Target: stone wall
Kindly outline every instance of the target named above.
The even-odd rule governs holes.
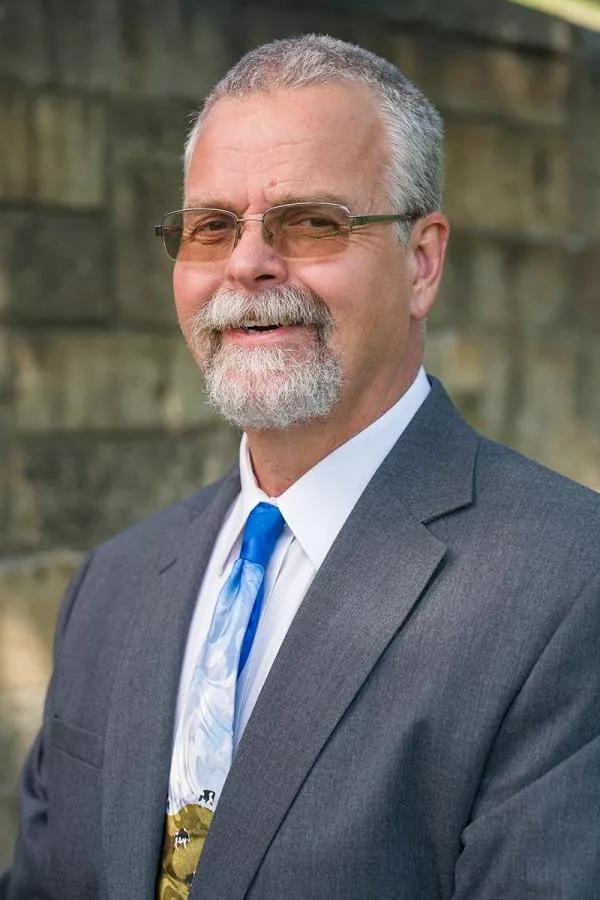
[[[359,42],[393,60],[436,100],[447,121],[447,210],[454,227],[443,293],[430,323],[428,361],[470,420],[483,431],[596,488],[600,486],[600,50],[596,36],[501,0],[404,0],[332,0],[310,3],[221,2],[213,13],[202,2],[134,0],[3,0],[0,4],[0,552],[0,776],[0,866],[7,860],[14,830],[16,773],[37,724],[50,662],[51,635],[58,601],[82,551],[100,540],[219,475],[234,457],[238,436],[214,417],[202,400],[202,383],[178,333],[171,299],[170,266],[151,230],[164,211],[179,204],[179,161],[188,115],[207,89],[244,50],[271,38],[317,29]]]

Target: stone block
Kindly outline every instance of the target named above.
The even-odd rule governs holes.
[[[393,34],[390,45],[390,58],[406,75],[417,83],[429,98],[445,112],[458,112],[463,114],[500,116],[545,125],[563,125],[567,118],[572,72],[570,61],[563,57],[551,57],[508,48],[495,48],[485,44],[459,43],[456,37],[439,35],[431,31],[425,35]]]
[[[0,758],[3,764],[0,773],[0,822],[6,826],[1,829],[0,855],[1,865],[6,865],[16,830],[16,783],[27,751],[41,723],[44,696],[51,669],[51,652],[57,611],[69,581],[80,560],[80,554],[66,551],[54,551],[23,558],[0,561]]]
[[[106,218],[97,214],[35,212],[13,209],[0,211],[0,315],[5,314],[11,321],[20,323],[31,322],[102,321],[110,316],[114,302],[110,277],[110,247]]]
[[[47,4],[42,0],[30,0],[25,4],[15,0],[4,0],[0,9],[0,77],[27,84],[38,84],[48,79],[51,71],[51,55],[48,39],[48,25]]]
[[[300,6],[293,0],[282,0],[265,13],[264,3],[245,3],[235,13],[240,33],[251,37],[251,47],[262,41],[265,33],[288,35],[311,31],[324,32],[345,38],[349,27],[354,23],[355,40],[364,45],[370,46],[360,39],[360,26],[376,19],[385,22],[385,35],[379,37],[379,52],[385,56],[385,37],[402,27],[435,30],[461,36],[470,35],[514,46],[568,52],[573,44],[573,28],[560,19],[502,0],[498,0],[493,4],[482,4],[480,0],[455,0],[451,3],[441,3],[437,0],[403,0],[402,4],[394,0],[329,0],[325,3],[305,3]],[[338,27],[331,27],[331,20],[338,23]]]
[[[0,871],[8,867],[12,859],[14,842],[16,838],[18,818],[19,814],[16,787],[17,776],[12,767],[10,771],[12,779],[11,789],[4,792],[0,793],[0,832],[3,836],[3,840],[0,844]]]
[[[163,97],[188,97],[198,104],[212,85],[234,61],[233,51],[228,41],[228,30],[223,20],[228,4],[222,4],[218,10],[209,11],[204,4],[192,3],[181,0],[158,5],[152,0],[121,0],[119,7],[119,26],[123,57],[122,68],[123,75],[122,86],[130,93]]]
[[[263,44],[274,40],[307,33],[329,34],[343,40],[355,43],[380,54],[387,55],[387,36],[388,28],[382,29],[380,20],[372,10],[368,14],[359,8],[351,9],[347,3],[330,1],[318,5],[318,10],[313,4],[288,2],[273,4],[266,13],[264,3],[245,3],[234,12],[235,20],[229,26],[234,27],[240,42],[240,54]]]
[[[574,229],[596,240],[600,240],[600,92],[600,41],[597,36],[593,46],[594,56],[581,61],[570,107],[570,126],[572,138]]]
[[[507,275],[512,275],[510,290],[514,293],[516,319],[524,325],[544,327],[567,325],[573,318],[572,310],[574,297],[575,275],[575,255],[559,244],[529,244],[521,242],[508,242],[505,255]]]
[[[116,290],[120,319],[126,323],[167,325],[175,328],[177,324],[171,282],[173,265],[166,255],[160,239],[154,235],[153,229],[160,221],[164,213],[180,206],[182,176],[179,161],[174,160],[172,164],[130,161],[117,165],[114,175],[114,190],[112,211],[112,224],[115,241]]]
[[[440,292],[430,319],[432,326],[453,325],[459,327],[470,326],[473,322],[494,325],[506,324],[512,314],[502,242],[492,237],[470,233],[455,229],[451,235]]]
[[[111,103],[109,110],[109,130],[111,145],[111,156],[116,166],[133,162],[162,164],[180,173],[182,166],[181,159],[189,124],[190,116],[198,104],[175,99],[164,100],[137,98],[133,99],[117,97]]]
[[[427,370],[441,379],[464,416],[475,428],[493,439],[506,440],[508,430],[510,378],[510,342],[506,335],[501,333],[491,334],[471,329],[462,331],[451,327],[431,328],[427,336],[426,359]]]
[[[600,345],[590,340],[586,352],[586,366],[581,373],[579,362],[579,340],[572,330],[533,331],[525,329],[504,336],[472,332],[466,336],[450,328],[432,329],[428,337],[426,358],[429,372],[440,376],[460,410],[479,431],[510,446],[543,464],[596,490],[600,490],[600,406],[598,402],[600,378]],[[584,402],[576,401],[582,389],[585,393]],[[577,383],[583,374],[582,387]]]
[[[544,326],[565,324],[570,317],[577,292],[575,273],[577,256],[559,243],[550,244],[498,237],[455,229],[451,238],[445,272],[438,300],[431,317],[432,325],[454,325],[459,327],[481,325],[498,329],[533,325]]]
[[[3,148],[3,164],[0,168],[0,199],[12,201],[34,201],[69,207],[98,207],[104,202],[106,153],[105,148],[106,129],[104,110],[101,102],[87,98],[46,93],[30,93],[20,90],[2,88],[0,95],[0,132],[10,136]]]
[[[504,0],[483,4],[478,0],[455,0],[451,3],[440,3],[435,0],[412,0],[412,4],[421,7],[421,21],[425,24],[434,25],[445,30],[466,33],[519,47],[528,46],[535,48],[563,52],[568,52],[574,44],[573,28],[562,19]],[[398,8],[405,4],[393,4]]]
[[[217,12],[209,11],[201,4],[175,0],[162,4],[146,0],[89,0],[84,4],[71,0],[62,0],[54,8],[49,24],[54,56],[54,77],[59,84],[75,89],[150,97],[188,97],[198,103],[211,85],[233,61],[226,38],[226,29],[221,26],[222,6]]]
[[[222,421],[216,411],[208,404],[204,390],[204,380],[182,336],[177,335],[170,344],[172,352],[166,356],[164,368],[166,386],[162,394],[161,416],[166,430],[170,432],[177,432],[193,427],[214,425],[221,428]]]
[[[68,584],[81,559],[81,553],[65,550],[55,550],[18,558],[0,560],[0,694],[13,693],[26,688],[45,688],[50,673],[53,636],[58,607]]]
[[[5,327],[0,324],[0,532],[6,524],[6,496],[8,483],[7,450],[14,425],[13,382],[14,371],[11,335]]]
[[[48,4],[32,0],[25,7],[16,0],[8,0],[2,5],[5,16],[0,28],[0,53],[7,75],[30,84],[53,83],[69,89],[107,93],[132,93],[138,95],[172,97],[187,96],[198,102],[209,87],[233,61],[223,21],[224,3],[216,10],[208,10],[204,4],[175,0],[160,5],[150,0],[87,0],[83,4],[74,0],[62,0]]]
[[[32,100],[32,137],[35,147],[35,199],[48,203],[73,207],[100,207],[105,201],[106,127],[105,109],[101,102],[86,97],[40,94]]]
[[[14,407],[12,393],[12,384],[13,372],[10,336],[5,329],[0,326],[0,534],[5,533],[8,525],[8,496],[11,476],[8,461],[11,436],[14,432]]]
[[[571,301],[570,305],[572,313],[585,333],[600,335],[600,241],[593,240],[586,244],[580,252],[573,254],[575,271],[571,291]],[[597,388],[600,396],[600,381]]]
[[[15,333],[12,338],[14,361],[14,403],[15,427],[18,432],[36,433],[90,430],[115,432],[133,429],[157,429],[177,432],[213,423],[217,416],[204,400],[202,377],[180,335],[140,334],[113,332],[52,332]]]
[[[37,549],[39,545],[39,529],[37,504],[34,485],[25,480],[23,472],[24,459],[14,432],[0,460],[0,472],[3,477],[3,520],[0,535],[0,558],[21,553],[25,547],[29,551]]]
[[[581,353],[579,379],[579,389],[578,393],[579,401],[577,410],[581,417],[590,423],[590,428],[600,442],[600,334],[586,333],[581,340]],[[600,469],[600,452],[597,462]]]
[[[451,328],[429,330],[427,338],[426,365],[429,371],[440,378],[449,390],[457,394],[479,394],[484,387],[485,357],[484,346],[481,336],[476,334],[465,334]]]
[[[4,552],[19,553],[62,546],[80,549],[86,549],[171,503],[188,495],[225,472],[236,458],[240,435],[223,425],[207,431],[169,436],[152,434],[113,436],[32,437],[21,439],[12,460],[10,510]]]
[[[16,795],[18,776],[28,749],[39,729],[42,720],[44,698],[47,685],[48,674],[42,683],[34,686],[26,686],[4,691],[0,690],[0,758],[3,764],[0,774],[0,806],[12,795]],[[37,657],[30,655],[32,647],[26,643],[21,654],[18,647],[12,646],[7,647],[3,641],[0,652],[10,649],[6,657],[0,657],[0,669],[5,669],[10,665],[17,665],[16,672],[23,671],[31,663],[35,666],[38,661]],[[24,636],[23,630],[15,634],[8,628],[7,640],[17,639],[22,640]],[[3,840],[6,833],[1,832]]]
[[[6,328],[0,326],[0,399],[7,398],[12,395],[13,382],[13,365],[12,344],[11,335]]]
[[[170,97],[186,96],[199,103],[204,93],[233,61],[223,21],[223,4],[214,12],[200,4],[177,0],[158,5],[150,0],[87,0],[83,4],[74,0],[60,0],[49,5],[36,0],[28,0],[26,8],[16,0],[4,2],[5,16],[0,28],[0,54],[4,70],[10,77],[29,84],[51,83],[78,91]]]
[[[73,0],[61,0],[52,4],[52,12],[48,24],[48,30],[53,50],[53,76],[58,84],[77,90],[109,92],[123,90],[125,51],[121,37],[119,0],[86,0],[85,4]]]
[[[577,382],[577,345],[575,335],[569,330],[548,334],[522,334],[518,344],[513,345],[513,364],[519,373],[519,388],[513,398],[515,405],[515,440],[519,448],[527,454],[548,465],[552,465],[552,448],[556,443],[556,436],[571,423],[576,412],[575,402]]]
[[[112,219],[115,242],[116,282],[120,318],[127,322],[159,324],[175,328],[177,324],[171,286],[172,264],[164,252],[161,241],[154,236],[153,226],[159,223],[164,213],[181,205],[183,176],[182,157],[191,104],[179,102],[119,101],[112,105],[110,124],[113,165]]]
[[[28,96],[22,92],[0,86],[0,133],[5,136],[2,146],[2,164],[0,168],[0,200],[12,200],[31,199],[34,195],[34,148],[31,138],[31,107]]]
[[[446,147],[446,207],[450,220],[461,226],[505,232],[517,231],[537,237],[560,235],[570,227],[570,154],[568,141],[562,132],[548,129],[530,129],[502,126],[496,123],[453,120],[448,121]]]

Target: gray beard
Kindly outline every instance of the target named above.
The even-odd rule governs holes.
[[[322,299],[289,285],[265,290],[256,296],[225,290],[216,292],[208,303],[189,322],[189,341],[194,356],[204,373],[209,403],[229,421],[243,430],[283,429],[329,416],[341,392],[343,378],[341,365],[328,343],[334,327],[333,320]],[[222,345],[221,332],[228,328],[238,328],[245,320],[253,320],[260,324],[278,323],[303,325],[313,329],[314,340],[300,347],[268,347],[245,348],[238,345]]]

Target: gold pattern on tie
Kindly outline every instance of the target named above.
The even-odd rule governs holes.
[[[188,804],[173,815],[167,815],[166,819],[160,873],[156,900],[187,900],[193,878],[206,838],[213,815],[212,811],[196,804]]]

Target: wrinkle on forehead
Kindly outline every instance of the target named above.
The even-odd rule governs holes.
[[[349,191],[365,197],[374,195],[387,159],[387,149],[385,128],[369,90],[360,85],[336,84],[253,95],[241,98],[225,98],[217,102],[207,115],[194,152],[187,186],[189,194],[198,197],[207,192],[212,196],[233,193],[244,185],[250,202],[252,196],[261,195],[270,202],[278,202],[277,194],[285,192],[311,197],[318,197],[318,186],[344,195]]]

